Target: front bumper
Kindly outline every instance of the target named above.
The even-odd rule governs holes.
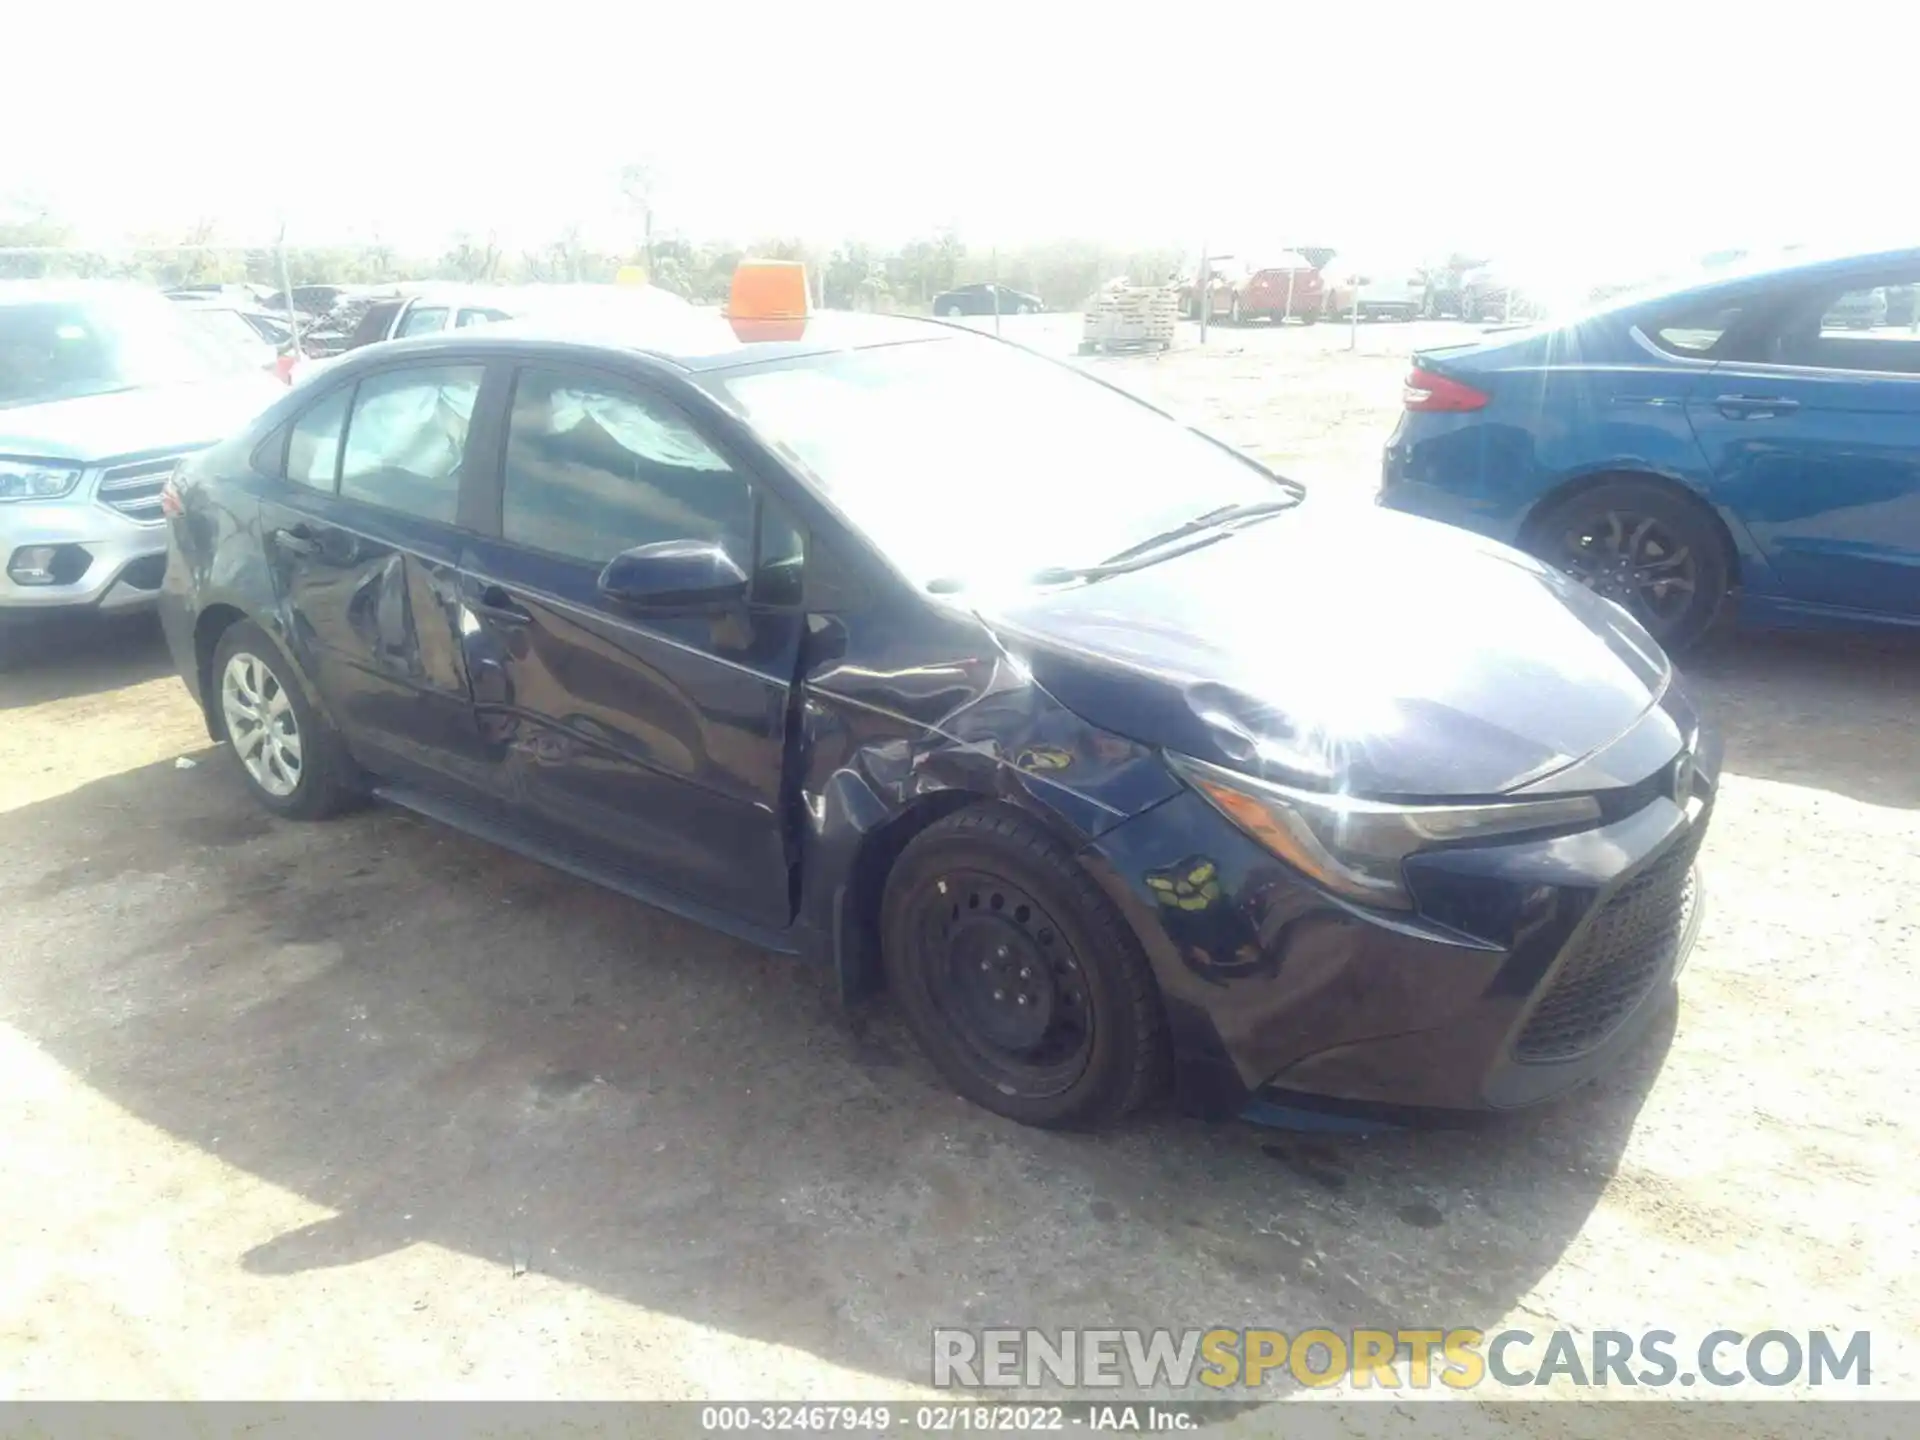
[[[1362,299],[1359,304],[1359,312],[1362,318],[1390,317],[1400,319],[1412,319],[1421,312],[1421,302],[1410,300],[1372,300]],[[1339,318],[1346,318],[1349,312],[1348,307],[1341,307],[1337,313]]]
[[[0,504],[0,614],[16,620],[77,609],[114,614],[152,609],[157,600],[165,561],[167,534],[155,504],[136,518],[112,507],[100,494],[104,471],[86,472],[72,495],[56,500],[12,501]],[[53,546],[57,553],[55,584],[22,584],[8,572],[21,550]],[[144,505],[146,485],[110,493],[125,503]],[[150,486],[155,497],[165,472]]]
[[[1369,912],[1327,897],[1250,839],[1196,794],[1185,793],[1103,834],[1092,846],[1094,866],[1137,930],[1156,969],[1170,1021],[1182,1104],[1202,1114],[1233,1114],[1263,1100],[1354,1112],[1503,1110],[1549,1100],[1615,1067],[1657,1014],[1693,944],[1702,910],[1693,861],[1710,816],[1718,768],[1717,746],[1708,736],[1697,753],[1694,786],[1684,805],[1659,794],[1594,830],[1547,839],[1433,851],[1407,863],[1419,910],[1403,916]]]

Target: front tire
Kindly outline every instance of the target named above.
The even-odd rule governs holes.
[[[1705,634],[1719,616],[1729,588],[1731,567],[1725,544],[1711,518],[1700,506],[1658,483],[1624,480],[1606,483],[1576,495],[1549,510],[1528,526],[1524,548],[1627,609],[1664,647],[1684,649]]]
[[[258,625],[243,621],[232,626],[220,637],[212,665],[213,704],[220,730],[255,798],[270,811],[292,819],[319,819],[349,807],[358,797],[352,766],[333,728],[307,700],[284,653]]]
[[[889,986],[928,1059],[961,1095],[1002,1116],[1036,1126],[1090,1128],[1113,1122],[1142,1104],[1163,1085],[1167,1066],[1166,1028],[1156,983],[1136,936],[1070,852],[1035,822],[1010,810],[982,806],[961,810],[934,823],[909,842],[890,875],[882,906],[882,952]]]

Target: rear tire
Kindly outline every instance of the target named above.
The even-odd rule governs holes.
[[[1697,641],[1710,629],[1723,610],[1731,580],[1732,562],[1718,527],[1699,505],[1660,483],[1636,480],[1607,482],[1562,501],[1529,523],[1522,541],[1525,549],[1622,605],[1667,649],[1681,650]]]
[[[1002,1116],[1036,1126],[1090,1128],[1117,1121],[1163,1087],[1168,1066],[1166,1025],[1155,980],[1136,936],[1070,852],[1035,822],[1011,810],[982,806],[961,810],[932,824],[909,843],[890,874],[882,905],[881,940],[888,985],[928,1059],[962,1096]]]
[[[361,798],[357,773],[335,729],[308,701],[284,652],[257,624],[241,620],[221,634],[211,669],[211,707],[237,766],[256,800],[273,813],[292,819],[319,819],[351,807]]]

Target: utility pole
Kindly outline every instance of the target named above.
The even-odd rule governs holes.
[[[1195,307],[1199,322],[1199,340],[1203,346],[1206,342],[1211,307],[1210,260],[1207,242],[1203,241],[1198,271],[1195,278]]]
[[[1000,317],[1001,309],[1000,286],[998,280],[997,245],[990,250],[990,288],[993,300],[994,334],[999,338],[1001,331]]]
[[[283,219],[276,240],[276,255],[294,356],[298,359],[302,354],[300,328],[297,308],[294,303],[292,283],[286,258],[285,237],[285,223]]]

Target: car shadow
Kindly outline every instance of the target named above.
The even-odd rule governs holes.
[[[0,955],[3,1015],[82,1082],[166,1133],[334,1212],[258,1244],[207,1227],[200,1242],[256,1277],[356,1264],[426,1241],[498,1263],[503,1282],[523,1266],[644,1306],[906,1384],[928,1384],[934,1326],[1489,1326],[1511,1311],[1580,1231],[1622,1153],[1672,1034],[1671,1014],[1623,1069],[1552,1109],[1463,1129],[1335,1138],[1198,1122],[1161,1110],[1099,1136],[1030,1131],[973,1108],[944,1089],[884,1008],[842,1012],[825,973],[739,944],[409,816],[376,808],[324,825],[283,824],[255,807],[225,755],[209,749],[191,770],[160,764],[98,781],[8,817],[41,839],[9,880],[26,941]]]
[[[1726,769],[1737,775],[1829,791],[1871,804],[1920,808],[1920,732],[1911,719],[1920,709],[1920,635],[1864,636],[1814,632],[1736,631],[1719,635],[1683,662],[1683,673],[1705,712],[1727,739]]]
[[[0,631],[0,711],[112,691],[172,673],[172,663],[157,621],[150,614],[109,619],[83,617],[22,624],[14,621]]]

